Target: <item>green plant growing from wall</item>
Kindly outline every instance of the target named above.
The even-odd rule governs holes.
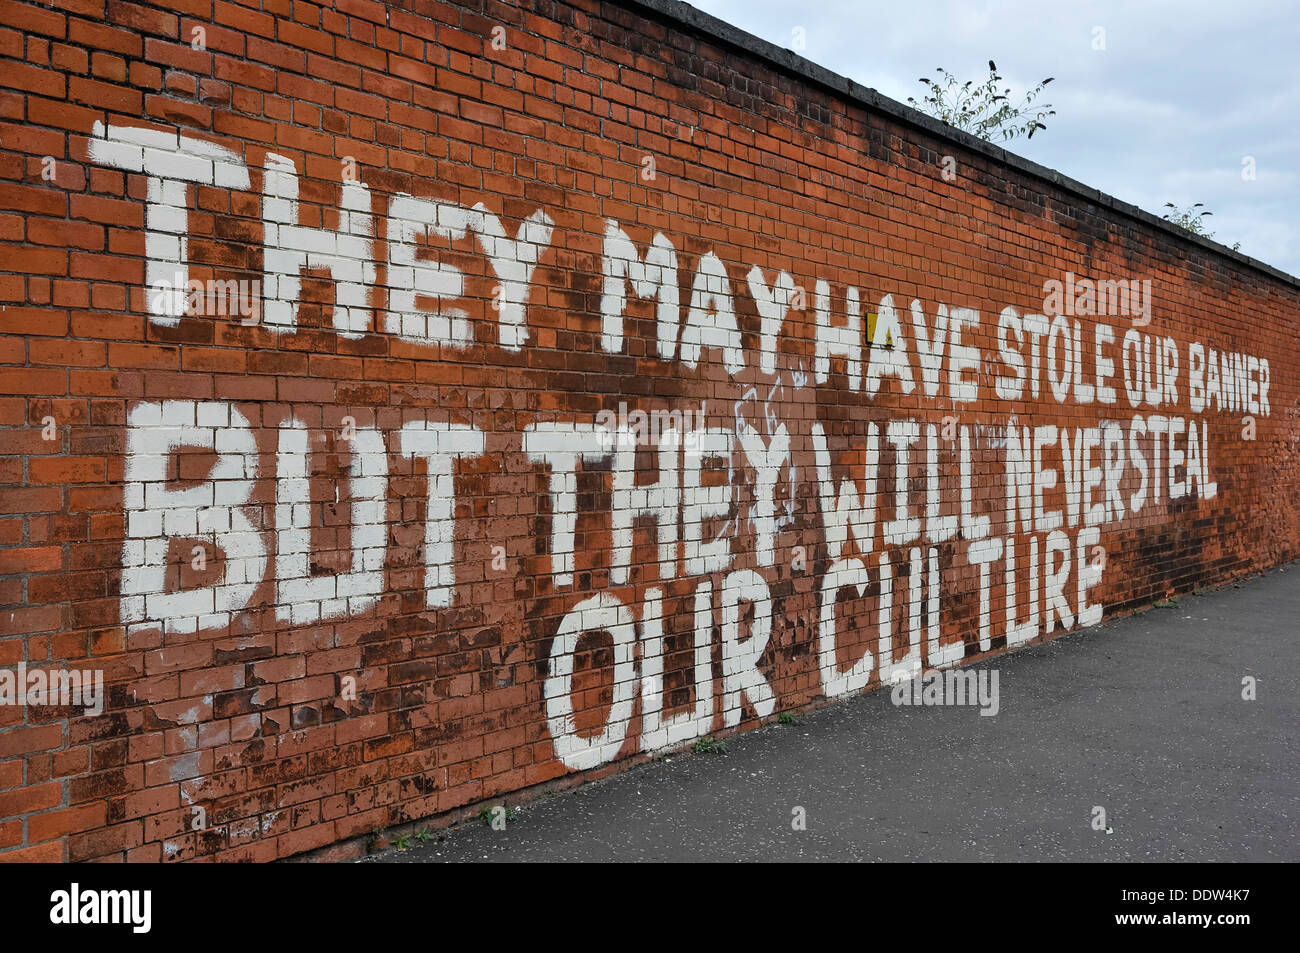
[[[476,814],[478,819],[488,826],[493,826],[493,822],[499,818],[507,823],[515,821],[519,815],[517,808],[501,805],[493,806],[483,805]]]
[[[1203,208],[1203,203],[1196,203],[1181,209],[1172,202],[1166,202],[1165,207],[1171,210],[1163,215],[1163,219],[1172,223],[1193,233],[1208,238],[1214,234],[1206,227],[1205,218],[1214,215],[1209,211],[1196,211]]]
[[[994,61],[989,60],[989,77],[977,85],[975,79],[961,83],[957,77],[938,66],[935,78],[922,77],[918,80],[928,88],[920,100],[909,96],[908,103],[919,110],[961,130],[990,141],[997,134],[1005,141],[1023,135],[1030,139],[1036,131],[1047,128],[1044,120],[1055,113],[1050,104],[1035,104],[1045,88],[1055,77],[1047,77],[1025,94],[1023,102],[1018,106],[1011,100],[1011,87],[999,87],[1003,77],[998,73]]]
[[[1194,234],[1210,239],[1214,237],[1214,233],[1207,228],[1205,219],[1213,215],[1211,211],[1196,211],[1204,208],[1203,203],[1195,203],[1182,209],[1171,202],[1166,202],[1165,207],[1170,210],[1163,215],[1163,219],[1172,223]],[[1232,245],[1232,250],[1236,251],[1240,250],[1240,241]]]

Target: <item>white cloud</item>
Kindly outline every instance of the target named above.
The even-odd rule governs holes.
[[[841,0],[791,6],[786,0],[696,0],[697,7],[787,49],[795,25],[806,29],[806,58],[901,101],[921,93],[917,78],[942,66],[963,77],[981,78],[991,58],[1017,94],[1047,75],[1056,76],[1045,97],[1058,109],[1046,132],[1007,144],[1011,150],[1159,215],[1166,200],[1184,204],[1200,201],[1213,211],[1215,237],[1292,274],[1300,274],[1300,181],[1294,171],[1299,143],[1300,87],[1295,50],[1300,47],[1300,19],[1286,0],[1252,0],[1249,6],[1182,0],[1046,4],[1039,0],[1005,0],[977,3],[948,0],[924,4],[870,4]],[[1248,154],[1256,159],[1258,174],[1254,182],[1240,181],[1241,159]],[[1106,50],[1093,49],[1093,29],[1105,28]]]

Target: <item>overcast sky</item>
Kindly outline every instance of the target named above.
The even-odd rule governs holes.
[[[1167,201],[1183,206],[1202,201],[1213,214],[1206,222],[1215,239],[1291,274],[1300,275],[1300,10],[1294,0],[1148,0],[1120,2],[1105,0],[920,0],[891,4],[848,0],[692,0],[695,6],[781,47],[795,49],[795,28],[803,27],[806,58],[902,102],[924,90],[916,80],[941,66],[965,79],[984,80],[991,58],[1017,98],[1044,77],[1055,76],[1044,97],[1057,111],[1047,130],[1004,144],[1007,149],[1161,216]],[[1243,159],[1254,157],[1255,179],[1243,180]],[[1097,27],[1104,29],[1104,50],[1094,49]]]

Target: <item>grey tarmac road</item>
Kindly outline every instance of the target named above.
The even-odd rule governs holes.
[[[726,754],[684,753],[526,805],[502,832],[472,821],[421,845],[369,855],[360,862],[532,861],[1300,861],[1300,756],[1297,730],[1300,696],[1300,562],[1260,576],[996,658],[975,667],[999,670],[1000,712],[987,718],[975,707],[900,707],[882,690],[726,740]],[[1242,700],[1244,676],[1257,679],[1257,699]],[[1094,808],[1104,807],[1109,830],[1093,830]],[[806,811],[806,831],[793,830],[794,809]]]

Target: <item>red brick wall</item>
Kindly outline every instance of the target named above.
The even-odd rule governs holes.
[[[60,704],[0,704],[0,859],[282,858],[543,784],[580,778],[868,686],[1064,631],[1296,557],[1296,282],[969,138],[947,138],[908,111],[731,33],[746,48],[646,9],[599,2],[452,3],[0,1],[0,671],[103,673],[103,713]],[[674,411],[685,448],[601,444],[599,426],[632,411]],[[181,263],[183,280],[243,282],[258,305],[246,313],[218,294],[174,303],[153,284]],[[1014,328],[1026,367],[1053,342],[1061,375],[1077,332],[1078,386],[1057,397],[1045,372],[1015,391]],[[1240,354],[1240,392],[1218,385],[1205,406],[1193,394],[1193,361]],[[1048,282],[1133,281],[1100,317],[1080,297],[1050,301]],[[853,478],[876,511],[840,540],[829,489]],[[651,267],[637,288],[617,280],[621,232],[652,265],[674,252],[676,275]],[[1126,393],[1123,360],[1128,332],[1150,352],[1151,397]],[[853,343],[860,359],[818,358],[818,313],[831,351]],[[1007,485],[1017,445],[1033,443],[1021,487]],[[636,506],[661,508],[662,519],[627,517]],[[862,328],[847,329],[853,288]]]

